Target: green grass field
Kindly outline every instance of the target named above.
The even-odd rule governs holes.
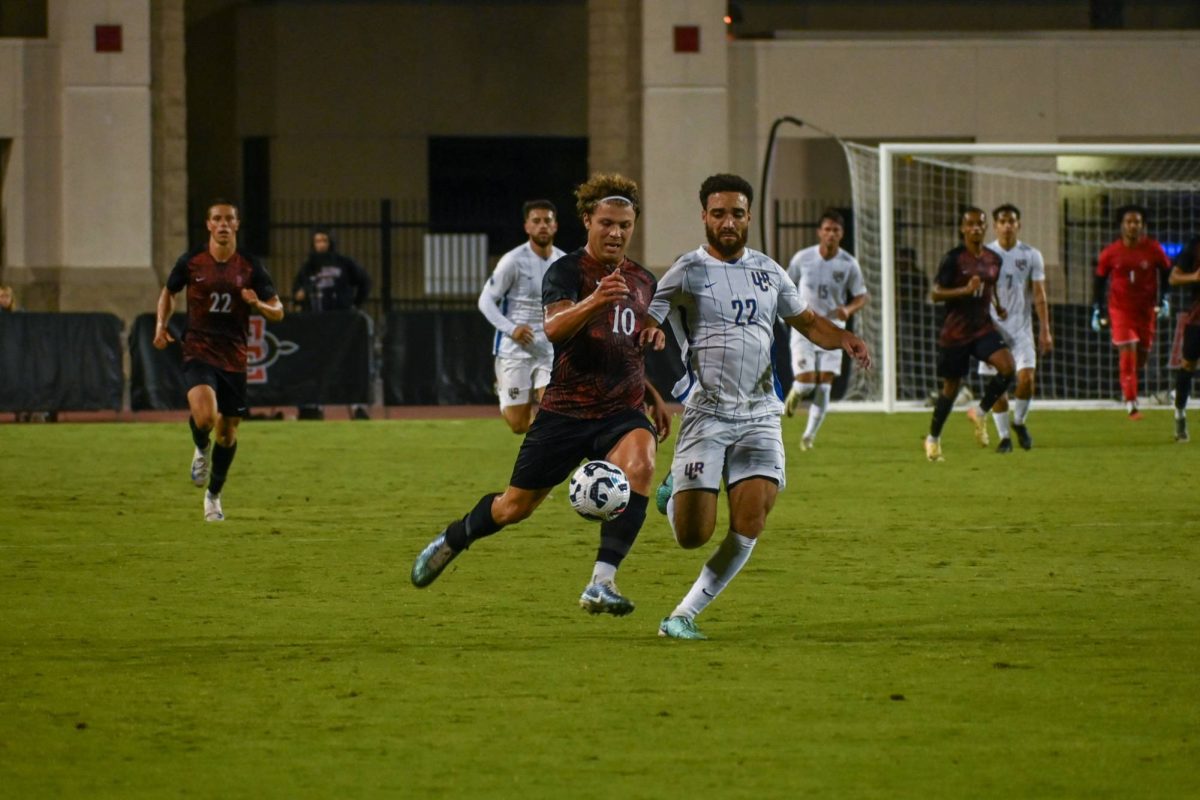
[[[576,607],[596,550],[596,527],[573,516],[560,489],[532,519],[476,546],[430,588],[416,591],[407,579],[413,556],[445,523],[506,482],[518,442],[497,420],[246,424],[225,497],[226,524],[202,523],[201,492],[187,481],[191,444],[185,424],[0,425],[0,797],[104,797],[859,798],[1200,797],[1200,541],[1196,499],[1197,445],[1174,445],[1167,411],[1133,424],[1113,412],[1034,412],[1035,450],[1002,456],[976,448],[960,411],[947,424],[944,464],[925,463],[920,444],[928,416],[833,413],[814,452],[798,451],[802,419],[786,420],[789,484],[748,567],[699,620],[711,642],[663,641],[655,628],[694,579],[708,551],[682,551],[654,510],[619,579],[639,608],[629,618],[591,618]]]

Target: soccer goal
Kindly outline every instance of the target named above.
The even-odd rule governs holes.
[[[1054,407],[1107,407],[1119,401],[1116,355],[1107,331],[1094,334],[1089,325],[1095,263],[1101,249],[1120,236],[1119,210],[1131,204],[1146,208],[1146,230],[1173,259],[1191,236],[1200,233],[1200,145],[1018,144],[883,144],[876,147],[844,142],[851,177],[855,217],[855,253],[862,266],[873,300],[860,314],[858,330],[875,352],[876,369],[855,374],[846,396],[890,411],[924,407],[937,387],[935,341],[941,322],[941,307],[930,302],[929,293],[941,256],[959,243],[958,222],[962,208],[971,204],[988,211],[987,243],[995,239],[990,211],[1009,202],[1020,208],[1022,225],[1019,238],[1042,252],[1055,348],[1038,363],[1036,401]],[[1170,319],[1160,319],[1155,343],[1139,384],[1148,405],[1169,403],[1170,371],[1183,297],[1172,294]],[[974,374],[966,385],[979,388]]]

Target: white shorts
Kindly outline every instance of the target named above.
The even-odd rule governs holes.
[[[791,330],[791,350],[794,375],[798,375],[810,372],[841,374],[843,355],[842,349],[832,350],[827,350],[817,346],[797,331]]]
[[[780,418],[776,415],[741,421],[726,420],[685,407],[678,435],[672,464],[673,492],[698,489],[719,490],[722,479],[727,487],[747,478],[763,477],[775,480],[782,491],[786,483],[785,457]]]
[[[1014,358],[1016,370],[1029,369],[1036,369],[1037,357],[1032,332],[1028,329],[1011,338],[1004,330],[997,328]],[[979,362],[978,375],[995,375],[998,371],[987,362]]]
[[[501,408],[532,403],[536,398],[536,390],[548,386],[553,360],[525,358],[518,359],[495,357],[496,390]]]

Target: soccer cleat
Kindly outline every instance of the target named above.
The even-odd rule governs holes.
[[[801,438],[800,445],[800,449],[803,451],[807,451],[813,449],[815,445],[815,441],[814,437],[805,436]]]
[[[596,581],[588,585],[579,600],[580,607],[592,614],[608,613],[614,616],[623,616],[633,612],[635,607],[632,601],[620,594],[615,585],[612,581]]]
[[[931,440],[927,438],[924,443],[926,457],[929,462],[943,462],[944,458],[942,452],[939,441]]]
[[[666,514],[669,501],[673,492],[673,475],[669,472],[655,492],[655,502],[657,510],[662,514]]]
[[[1033,441],[1026,425],[1013,423],[1012,427],[1017,437],[1019,446],[1025,450],[1030,450],[1033,445]]]
[[[660,637],[689,640],[708,640],[707,636],[700,632],[692,619],[682,616],[671,616],[661,621],[658,631]]]
[[[973,427],[974,436],[980,447],[987,447],[990,441],[986,423],[986,413],[981,411],[977,406],[973,405],[967,409],[967,416]]]
[[[1002,454],[1014,452],[1011,439],[1006,437],[1000,440],[996,452]]]
[[[785,401],[785,412],[786,416],[790,417],[794,416],[795,412],[801,401],[800,393],[794,385],[787,395]]]
[[[1186,417],[1180,417],[1175,419],[1175,441],[1181,443],[1186,443],[1190,441]]]
[[[428,586],[440,575],[445,568],[459,553],[451,548],[446,541],[446,529],[439,533],[418,555],[414,561],[411,572],[411,580],[415,587],[422,588]]]
[[[205,487],[209,479],[211,467],[209,451],[196,448],[191,465],[191,479],[194,485],[199,488]]]
[[[1143,418],[1136,403],[1136,402],[1131,401],[1126,402],[1128,418],[1131,420],[1140,420]]]
[[[219,522],[224,521],[225,517],[222,509],[219,495],[215,496],[206,490],[204,498],[204,517],[206,522]]]

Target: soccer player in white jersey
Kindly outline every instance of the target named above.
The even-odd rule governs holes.
[[[523,205],[524,228],[529,240],[503,255],[479,296],[478,308],[496,329],[493,346],[495,358],[496,389],[502,414],[513,433],[522,434],[528,432],[545,388],[549,382],[553,361],[553,348],[543,331],[542,286],[543,278],[550,265],[565,254],[552,244],[557,230],[556,208],[549,200],[531,200]]]
[[[850,317],[864,306],[869,298],[860,266],[854,257],[839,247],[844,234],[844,219],[838,211],[830,209],[823,213],[818,226],[819,244],[798,251],[789,263],[788,275],[798,287],[802,303],[844,329]],[[792,416],[801,401],[811,398],[806,428],[801,439],[801,450],[807,450],[812,447],[827,410],[833,380],[842,373],[842,349],[827,350],[818,346],[793,329],[790,340],[794,374],[794,381],[785,401],[785,414]]]
[[[1052,350],[1053,344],[1045,285],[1044,261],[1040,251],[1018,239],[1021,224],[1019,208],[1007,202],[992,211],[997,239],[985,245],[1001,257],[1002,263],[997,289],[1000,306],[1006,310],[1007,316],[1001,320],[993,306],[991,312],[994,322],[1014,357],[1017,374],[1011,429],[1010,431],[1008,394],[1003,394],[993,407],[992,413],[999,438],[998,453],[1012,452],[1011,432],[1015,432],[1021,449],[1030,450],[1033,442],[1027,427],[1027,419],[1034,388],[1038,352],[1045,354]],[[1038,346],[1034,346],[1032,310],[1036,308],[1039,323]],[[996,375],[996,369],[986,362],[979,362],[979,375]]]
[[[689,550],[708,543],[716,526],[717,498],[722,478],[728,494],[730,529],[676,609],[660,623],[659,635],[682,639],[707,639],[695,626],[694,618],[726,587],[747,561],[785,479],[780,400],[775,392],[771,355],[774,321],[777,316],[824,348],[842,348],[866,368],[870,362],[864,342],[803,305],[796,288],[782,267],[765,255],[746,247],[753,191],[749,183],[736,175],[720,174],[706,178],[700,190],[707,244],[680,257],[660,281],[648,314],[647,325],[661,324],[669,315],[686,360],[684,411],[670,474],[656,494],[658,509],[668,515],[678,544]]]

